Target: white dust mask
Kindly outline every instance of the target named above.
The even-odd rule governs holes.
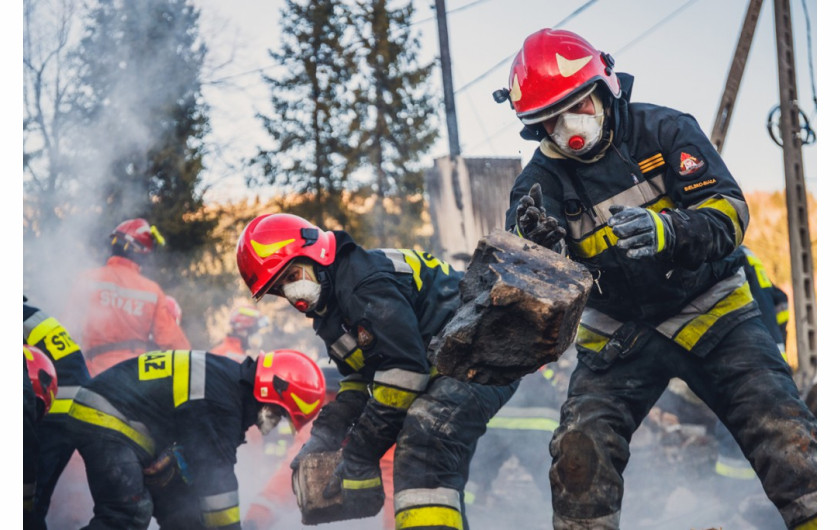
[[[300,311],[305,313],[314,308],[321,294],[321,287],[319,283],[306,279],[302,279],[287,284],[283,286],[283,294],[294,307]]]
[[[604,113],[602,101],[593,93],[588,97],[591,97],[595,108],[595,114],[577,114],[569,112],[562,112],[558,117],[553,132],[549,135],[563,154],[573,157],[579,157],[594,147],[601,139],[603,132]]]

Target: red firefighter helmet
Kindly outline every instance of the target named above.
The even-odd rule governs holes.
[[[182,310],[178,302],[172,296],[168,295],[165,298],[166,307],[170,312],[173,316],[177,324],[180,325],[182,317]]]
[[[289,214],[264,214],[250,221],[240,236],[237,246],[237,263],[241,276],[250,290],[254,300],[260,300],[279,277],[284,267],[295,258],[308,258],[321,265],[328,266],[335,260],[336,239],[332,232],[326,232],[300,217]]]
[[[268,325],[267,318],[260,313],[255,307],[248,305],[242,305],[234,308],[230,315],[229,320],[230,327],[233,334],[246,337],[256,333],[259,329]]]
[[[325,381],[323,373],[314,361],[303,353],[293,350],[276,350],[269,352],[262,352],[258,355],[254,391],[254,395],[258,402],[280,405],[288,414],[289,418],[295,429],[299,430],[317,415],[324,403],[325,395]]]
[[[55,368],[50,358],[42,351],[38,348],[27,344],[23,344],[23,353],[26,360],[27,368],[31,382],[37,398],[43,402],[44,406],[43,410],[45,414],[49,411],[57,391],[57,376]]]
[[[599,51],[577,34],[563,30],[543,29],[526,37],[522,48],[514,58],[509,77],[509,98],[518,118],[526,125],[539,123],[562,112],[587,95],[600,83],[615,97],[619,97],[621,92],[618,79],[613,69],[614,61],[611,56]]]
[[[149,254],[156,245],[165,246],[165,240],[155,226],[151,225],[143,218],[137,218],[124,221],[117,226],[110,234],[112,246],[122,246],[124,250],[133,252],[137,254]]]

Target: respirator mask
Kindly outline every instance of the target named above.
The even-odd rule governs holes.
[[[600,98],[594,91],[584,97],[591,98],[595,110],[594,114],[580,114],[566,111],[558,115],[554,128],[550,136],[562,154],[575,158],[585,154],[599,143],[603,136],[604,108]]]

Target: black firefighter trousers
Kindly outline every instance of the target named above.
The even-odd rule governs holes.
[[[705,358],[694,356],[655,332],[641,350],[625,358],[620,358],[607,370],[595,372],[580,361],[571,377],[568,398],[561,410],[561,423],[555,433],[550,446],[552,461],[550,476],[555,529],[597,528],[618,529],[623,492],[623,472],[628,462],[630,438],[673,377],[679,377],[713,410],[732,434],[758,476],[767,495],[780,512],[790,529],[816,516],[817,467],[816,420],[800,398],[788,367],[759,318],[755,317],[738,324]]]

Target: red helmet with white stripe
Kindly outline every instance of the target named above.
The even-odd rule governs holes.
[[[237,246],[237,264],[241,275],[255,300],[260,300],[279,278],[285,266],[296,258],[308,258],[321,265],[327,266],[334,262],[336,248],[335,237],[332,232],[326,232],[300,217],[289,214],[264,214],[250,221],[240,236]]]
[[[23,344],[23,352],[26,362],[28,374],[37,398],[44,404],[43,413],[46,414],[50,409],[57,392],[57,376],[55,368],[49,356],[38,348],[27,344]]]
[[[542,29],[526,38],[522,48],[514,58],[509,77],[509,98],[518,118],[526,125],[536,124],[559,114],[593,91],[598,84],[602,85],[616,98],[620,96],[621,90],[614,68],[614,61],[611,56],[598,50],[577,34],[564,30]]]
[[[286,411],[293,426],[298,430],[316,417],[324,403],[326,386],[323,373],[314,361],[303,353],[293,350],[276,350],[269,352],[261,352],[258,357],[254,387],[254,396],[259,402],[279,405]]]

